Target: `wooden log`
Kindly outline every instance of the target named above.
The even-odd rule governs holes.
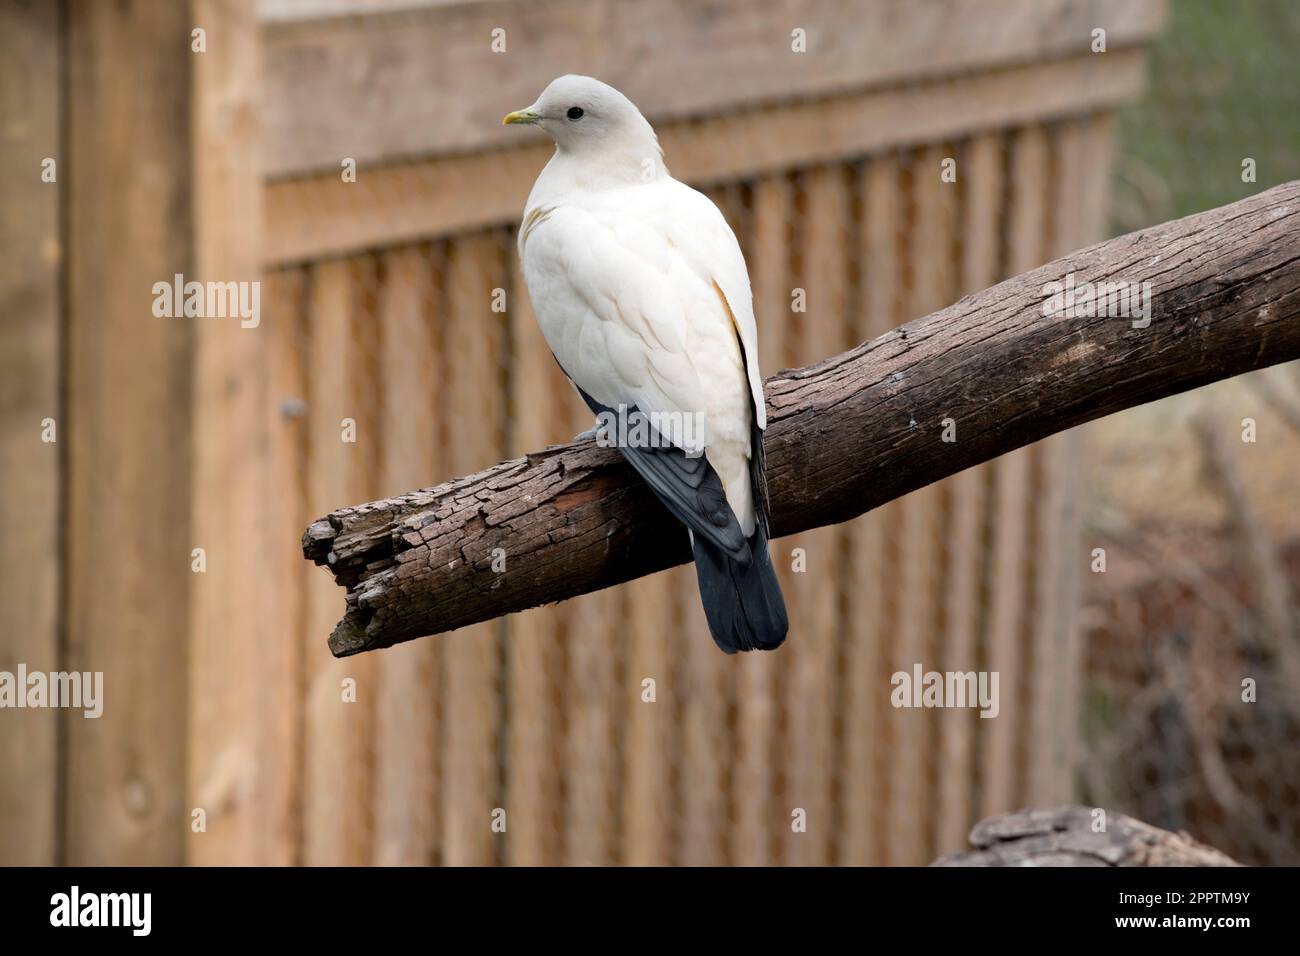
[[[1022,810],[983,820],[972,829],[969,838],[973,851],[940,856],[932,865],[989,867],[1012,866],[1117,866],[1140,867],[1193,866],[1223,867],[1240,865],[1222,853],[1195,840],[1185,833],[1172,833],[1119,813],[1107,814],[1104,831],[1095,831],[1098,809],[1075,806],[1064,806],[1050,809]]]
[[[1292,182],[1233,204],[1098,244],[999,284],[809,368],[784,372],[768,380],[769,428],[766,437],[775,535],[841,522],[920,487],[1083,422],[1237,374],[1300,357],[1300,182]],[[310,525],[303,538],[304,556],[328,567],[347,592],[347,614],[329,639],[334,654],[345,656],[448,630],[626,581],[689,560],[685,538],[664,531],[664,511],[616,452],[589,440],[542,451],[430,489],[336,511]],[[1152,282],[1149,325],[1107,316],[1044,317],[1045,287],[1074,273],[1079,282]],[[959,442],[942,442],[940,420],[949,415],[965,423]],[[491,574],[493,548],[506,549],[510,572]]]

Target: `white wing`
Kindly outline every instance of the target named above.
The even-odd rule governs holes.
[[[756,357],[756,337],[747,275],[738,245],[720,213],[705,197],[676,182],[662,180],[653,184],[589,194],[544,210],[529,212],[521,242],[525,276],[543,333],[562,367],[580,388],[604,405],[634,404],[644,412],[703,413],[707,430],[701,446],[708,447],[715,437],[747,440],[749,394],[753,395],[761,426],[764,422]],[[747,399],[738,402],[737,377]]]
[[[542,332],[564,371],[582,391],[606,407],[635,406],[668,427],[660,429],[673,444],[691,453],[705,451],[747,536],[754,521],[750,471],[752,420],[765,427],[755,328],[748,279],[742,254],[722,215],[706,197],[671,179],[648,184],[572,194],[555,205],[528,210],[520,241],[525,277]]]
[[[758,357],[757,329],[752,304],[752,290],[743,254],[733,232],[722,214],[708,197],[670,178],[666,183],[672,187],[672,201],[660,204],[649,204],[645,214],[669,239],[679,254],[702,280],[715,283],[724,297],[743,350],[747,378],[759,429],[766,428],[765,406]]]

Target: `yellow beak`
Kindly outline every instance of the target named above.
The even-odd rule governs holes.
[[[503,125],[526,124],[534,124],[540,121],[541,117],[540,115],[528,109],[508,113],[503,119]]]

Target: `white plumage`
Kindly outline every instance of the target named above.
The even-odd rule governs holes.
[[[533,106],[509,115],[505,122],[539,124],[555,139],[558,149],[538,178],[527,203],[518,238],[524,276],[543,335],[565,373],[585,396],[608,408],[633,407],[658,420],[673,423],[665,437],[692,456],[701,452],[720,478],[726,499],[747,540],[761,519],[751,468],[754,437],[766,424],[750,285],[741,249],[723,216],[707,197],[669,176],[652,127],[629,100],[613,88],[588,77],[564,76],[552,82]],[[679,425],[697,412],[704,430],[694,434]]]

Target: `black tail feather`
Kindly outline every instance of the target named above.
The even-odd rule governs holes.
[[[789,627],[786,608],[768,549],[768,502],[761,428],[752,426],[750,474],[756,528],[747,540],[729,503],[719,476],[703,455],[690,459],[680,448],[620,446],[620,451],[674,516],[691,530],[700,596],[713,639],[724,652],[776,649],[784,641]],[[613,411],[578,389],[579,394],[596,415]],[[626,410],[629,415],[640,412],[634,407]]]
[[[700,596],[713,639],[720,649],[729,654],[739,651],[772,650],[781,645],[788,631],[788,619],[783,597],[769,553],[765,522],[760,519],[748,542],[752,558],[748,564],[740,563],[708,540],[696,535],[692,539]]]

